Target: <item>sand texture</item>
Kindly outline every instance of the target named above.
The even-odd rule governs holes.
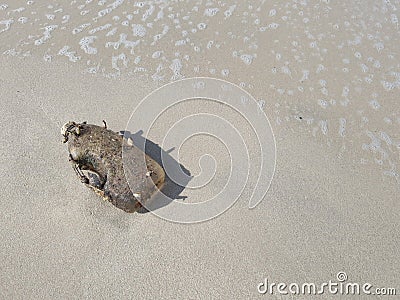
[[[370,283],[375,287],[394,287],[400,293],[399,269],[400,261],[400,174],[400,68],[399,1],[177,1],[109,1],[3,1],[0,5],[0,87],[0,140],[1,187],[0,216],[0,299],[260,299],[308,299],[313,296],[259,295],[256,286],[266,278],[271,282],[299,283],[336,281],[337,272],[346,272],[349,282]],[[139,141],[145,137],[180,163],[193,176],[200,174],[213,179],[199,188],[190,188],[199,182],[189,179],[182,188],[175,186],[167,192],[178,201],[193,204],[212,198],[231,181],[235,186],[249,172],[248,183],[239,193],[229,188],[224,199],[239,197],[232,207],[216,218],[195,224],[178,224],[149,213],[128,214],[106,202],[79,182],[70,165],[66,145],[62,143],[61,126],[68,121],[102,124],[105,119],[109,128],[117,132],[126,130]],[[131,115],[141,100],[162,85],[195,76],[213,77],[231,82],[249,92],[269,119],[276,143],[276,169],[268,193],[254,209],[248,208],[259,170],[260,150],[248,122],[229,107],[206,99],[192,99],[163,111],[148,133],[140,125],[147,113],[129,122]],[[232,168],[229,151],[240,149],[239,140],[228,148],[213,135],[194,135],[181,144],[162,143],[170,128],[187,116],[207,113],[217,115],[235,125],[242,136],[250,159],[250,169]],[[324,293],[320,298],[362,299],[367,296],[341,296]],[[174,207],[164,202],[155,212]],[[160,99],[156,111],[168,100]],[[221,126],[220,138],[228,136]],[[232,170],[240,175],[228,177]],[[269,181],[260,183],[267,189]],[[202,156],[209,153],[214,160]]]

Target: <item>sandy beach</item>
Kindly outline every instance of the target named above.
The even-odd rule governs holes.
[[[315,296],[258,292],[258,286],[267,278],[270,283],[321,283],[338,280],[338,273],[345,272],[348,282],[372,285],[371,292],[377,294],[376,288],[395,288],[400,293],[399,269],[400,113],[398,104],[400,64],[398,15],[399,1],[342,1],[258,1],[254,4],[204,1],[190,2],[147,1],[73,1],[67,5],[59,1],[46,5],[31,1],[4,1],[0,3],[1,127],[0,161],[2,166],[0,213],[0,299],[310,299]],[[106,119],[109,128],[117,132],[129,129],[133,133],[145,129],[129,117],[144,98],[161,86],[181,79],[201,76],[222,79],[240,87],[252,95],[269,120],[276,144],[276,165],[272,182],[260,182],[269,192],[253,210],[248,207],[257,180],[259,154],[251,127],[229,108],[206,100],[191,100],[165,111],[145,136],[173,156],[194,176],[206,172],[213,161],[199,161],[204,153],[212,155],[217,167],[211,181],[200,188],[183,187],[178,193],[188,204],[206,201],[222,191],[229,180],[241,180],[227,175],[232,171],[229,149],[217,140],[225,136],[193,135],[180,145],[163,145],[163,139],[175,123],[189,115],[212,113],[234,124],[243,137],[253,168],[237,171],[250,177],[239,195],[229,191],[226,195],[239,198],[229,209],[215,218],[194,224],[181,224],[163,219],[150,212],[128,214],[104,201],[79,182],[70,165],[66,145],[62,143],[61,126],[68,121],[86,121],[99,125]],[[366,295],[335,295],[325,290],[317,299],[362,299]]]

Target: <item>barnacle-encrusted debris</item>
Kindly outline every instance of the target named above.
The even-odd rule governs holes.
[[[100,126],[83,123],[68,122],[61,129],[61,133],[64,138],[64,143],[68,142],[69,158],[76,173],[82,182],[109,201],[115,206],[127,212],[135,212],[141,207],[143,202],[147,200],[162,187],[165,179],[165,172],[159,164],[135,146],[131,145],[120,135],[115,132],[108,129],[104,121],[104,127]],[[82,170],[88,170],[87,176]],[[126,177],[126,175],[129,179],[129,185]]]

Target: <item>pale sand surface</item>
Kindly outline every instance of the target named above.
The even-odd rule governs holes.
[[[237,299],[259,298],[281,299],[279,295],[258,295],[257,284],[267,278],[273,282],[297,283],[334,281],[338,272],[345,271],[351,282],[370,283],[377,287],[396,287],[399,294],[399,182],[400,116],[398,102],[399,83],[395,72],[399,72],[398,25],[391,16],[397,12],[390,5],[382,4],[374,14],[369,15],[375,5],[369,0],[370,10],[350,1],[327,11],[325,1],[305,7],[303,16],[295,8],[266,4],[259,13],[266,15],[266,24],[279,23],[278,29],[259,31],[254,39],[250,34],[252,26],[261,27],[250,13],[220,24],[214,19],[207,20],[208,29],[193,38],[205,47],[210,38],[222,44],[206,53],[180,48],[183,76],[213,76],[244,85],[256,98],[265,101],[264,110],[269,118],[276,137],[277,155],[276,172],[267,196],[254,210],[247,209],[253,177],[235,205],[219,217],[199,224],[183,225],[165,221],[151,214],[127,214],[102,200],[78,181],[68,161],[66,146],[61,143],[60,126],[71,120],[100,124],[104,118],[114,131],[124,130],[133,109],[145,96],[174,77],[169,65],[177,50],[173,45],[179,38],[176,32],[155,46],[146,37],[137,51],[145,58],[139,65],[147,67],[147,71],[133,71],[135,56],[123,47],[113,50],[100,44],[110,39],[103,34],[96,41],[100,53],[93,57],[79,48],[80,34],[71,35],[71,29],[86,21],[78,13],[65,34],[55,31],[45,47],[31,45],[36,38],[22,39],[26,32],[41,37],[46,6],[36,8],[38,21],[26,29],[17,17],[24,11],[2,16],[2,20],[13,17],[16,21],[0,35],[4,38],[1,50],[15,49],[0,57],[1,106],[0,161],[2,167],[0,213],[0,299],[52,299],[56,298]],[[194,174],[199,171],[198,160],[203,151],[213,148],[215,141],[205,138],[183,144],[181,161]],[[84,73],[88,65],[101,64],[106,74],[111,67],[110,56],[124,52],[132,59],[115,79]],[[189,201],[208,199],[225,184],[217,175],[215,185],[204,189],[200,197],[190,190],[183,190]],[[155,48],[162,49],[167,61],[161,75],[165,75],[164,82],[150,78],[159,64],[151,58]],[[231,54],[244,45],[258,55],[249,66]],[[82,59],[75,64],[56,54],[65,44],[72,45]],[[151,140],[160,144],[165,129],[172,121],[165,115],[152,132]],[[224,150],[217,147],[214,153],[221,175],[229,171]],[[175,112],[175,118],[197,109],[194,103]],[[332,296],[327,293],[319,298],[354,298],[350,296]],[[320,27],[313,18],[318,13],[325,25]],[[384,41],[385,49],[377,51],[379,38]],[[201,13],[192,17],[195,25],[200,23]],[[52,62],[42,61],[45,53],[52,55]],[[237,13],[252,10],[239,5]],[[182,56],[189,52],[192,59],[186,62]],[[250,22],[234,28],[243,18]],[[375,40],[367,39],[367,34],[374,34]],[[244,35],[249,35],[251,40],[243,42]],[[335,47],[345,41],[340,51]],[[358,35],[365,39],[357,44]],[[284,14],[296,17],[282,19]],[[30,57],[22,58],[28,49]],[[318,40],[318,47],[309,44]]]
[[[26,59],[6,60],[2,57],[2,98],[9,100],[2,103],[1,160],[3,175],[0,180],[3,191],[1,204],[1,292],[3,298],[48,298],[87,297],[91,298],[124,297],[204,298],[210,296],[218,298],[257,297],[256,285],[266,277],[271,280],[287,282],[324,281],[335,278],[337,272],[345,270],[353,281],[368,281],[380,286],[396,286],[398,282],[398,186],[386,177],[374,174],[374,170],[364,166],[358,166],[348,159],[337,160],[334,154],[300,132],[282,128],[276,132],[278,153],[277,170],[270,190],[265,200],[254,211],[247,208],[248,194],[244,194],[236,205],[218,218],[196,225],[181,225],[164,221],[150,214],[127,214],[102,201],[94,194],[80,184],[67,161],[67,153],[59,132],[59,125],[68,119],[98,121],[105,117],[113,130],[123,129],[130,112],[122,107],[131,105],[151,90],[151,85],[129,84],[124,80],[110,82],[104,78],[81,76],[68,66],[41,65]],[[22,68],[28,71],[24,75],[14,71]]]

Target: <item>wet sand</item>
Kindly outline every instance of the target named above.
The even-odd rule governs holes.
[[[1,56],[1,134],[0,160],[3,174],[0,179],[3,191],[0,204],[0,234],[2,238],[0,249],[0,294],[3,299],[103,298],[137,298],[244,299],[260,297],[256,286],[266,278],[271,282],[297,283],[334,281],[338,272],[347,272],[348,282],[369,283],[376,287],[399,287],[398,271],[399,259],[399,137],[400,115],[397,103],[398,88],[394,72],[399,70],[399,55],[395,50],[399,36],[390,17],[394,13],[389,6],[381,6],[375,17],[390,16],[380,27],[368,19],[368,11],[357,8],[359,19],[351,18],[351,4],[335,6],[329,11],[321,1],[320,7],[304,5],[303,16],[291,6],[292,16],[284,20],[284,8],[260,6],[258,13],[266,16],[267,24],[281,24],[278,28],[263,29],[270,35],[251,37],[249,31],[257,18],[250,22],[251,13],[243,17],[247,22],[241,28],[232,26],[248,8],[238,7],[235,15],[224,24],[222,14],[230,5],[221,9],[219,19],[204,21],[210,30],[218,28],[221,47],[206,53],[194,51],[178,72],[184,76],[214,76],[241,85],[260,101],[274,131],[277,151],[276,171],[266,198],[253,210],[247,208],[254,181],[246,187],[235,205],[218,217],[202,223],[184,225],[165,221],[152,214],[127,214],[104,201],[80,183],[68,162],[67,150],[60,134],[60,127],[69,120],[84,121],[100,124],[104,118],[112,131],[124,130],[134,107],[147,95],[159,86],[180,77],[170,67],[178,47],[167,46],[178,39],[176,32],[159,46],[166,58],[164,80],[154,80],[152,76],[159,63],[152,59],[152,36],[141,37],[148,41],[137,49],[144,58],[146,52],[150,55],[141,62],[148,70],[134,72],[134,56],[122,47],[114,50],[104,47],[90,60],[112,70],[110,57],[125,52],[132,60],[114,76],[106,76],[117,70],[88,74],[86,59],[91,56],[83,50],[74,49],[83,58],[75,63],[55,53],[65,45],[80,45],[78,35],[55,36],[46,43],[53,57],[50,63],[43,60],[44,48],[33,47],[34,42],[15,46],[25,30],[18,21],[1,34],[6,40],[1,50],[13,48],[21,50],[20,54]],[[199,171],[198,160],[202,150],[216,148],[214,154],[223,176],[229,169],[223,149],[209,138],[184,144],[181,160],[194,175]],[[191,201],[211,198],[224,183],[217,178],[215,184],[203,190],[201,196],[188,189],[180,193]],[[247,48],[258,54],[249,65],[247,56],[233,57],[231,53],[243,46],[244,34],[257,44],[257,48]],[[153,130],[151,140],[160,144],[166,127],[170,125],[167,116]],[[312,22],[315,11],[320,13],[324,26],[311,25],[313,38],[304,34],[305,18]],[[204,30],[194,39],[206,49],[208,40],[214,40],[215,31]],[[384,49],[380,50],[378,41],[366,39],[358,45],[356,36],[376,32],[376,39],[384,40]],[[193,106],[182,106],[176,116],[193,110]],[[106,35],[97,37],[97,43],[109,42]],[[202,13],[193,17],[197,28]],[[336,22],[347,29],[341,31],[334,28]],[[285,297],[276,294],[263,296],[278,299]],[[336,47],[344,42],[343,53]],[[346,25],[351,20],[361,26]],[[326,292],[321,298],[334,297]],[[181,50],[181,63],[186,50]],[[297,29],[287,31],[295,23]],[[45,15],[43,6],[37,10]],[[28,48],[31,54],[23,57]]]

